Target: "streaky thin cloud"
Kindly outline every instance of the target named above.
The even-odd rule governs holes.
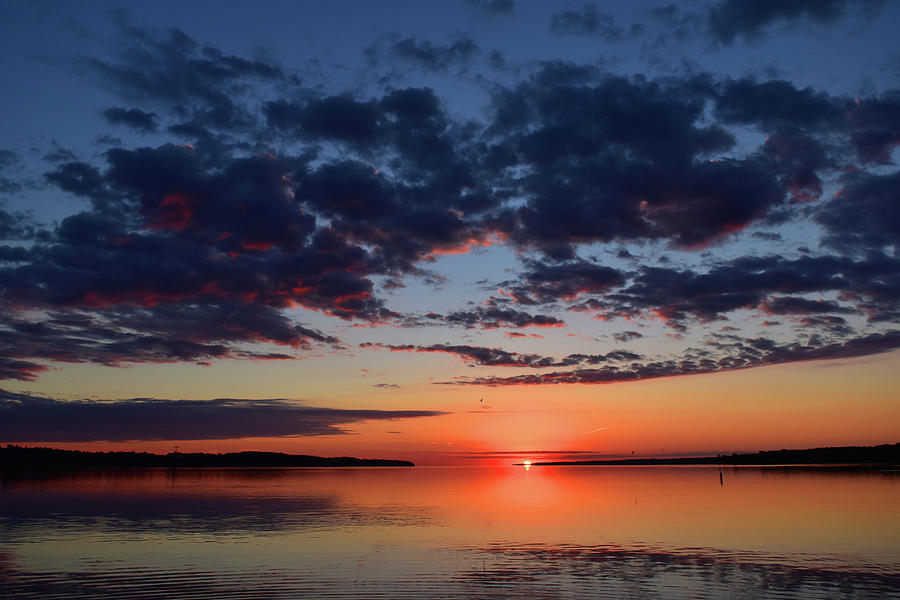
[[[610,430],[610,427],[607,427],[603,426],[605,427],[599,427],[583,433],[586,435],[600,431]]]

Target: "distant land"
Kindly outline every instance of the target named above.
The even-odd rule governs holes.
[[[874,446],[827,447],[798,450],[778,450],[753,453],[697,457],[673,458],[651,458],[575,461],[533,462],[531,466],[591,465],[606,466],[621,465],[733,465],[778,466],[801,465],[900,465],[900,443]]]
[[[333,457],[329,458],[306,455],[296,455],[272,452],[242,452],[218,454],[173,452],[165,455],[142,452],[95,452],[66,450],[38,447],[33,448],[9,445],[0,448],[0,472],[39,470],[65,470],[95,468],[137,468],[160,467],[177,468],[232,467],[258,468],[267,467],[412,467],[414,463],[402,460],[364,459],[349,457]]]

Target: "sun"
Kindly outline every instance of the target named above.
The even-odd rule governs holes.
[[[532,464],[533,463],[529,460],[524,460],[522,464],[526,467],[530,467]]]

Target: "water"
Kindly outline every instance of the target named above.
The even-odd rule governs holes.
[[[252,598],[719,598],[900,599],[900,478],[897,473],[807,469],[787,470],[723,469],[704,467],[446,467],[420,467],[408,469],[296,469],[136,470],[75,473],[52,477],[5,480],[0,495],[0,596],[4,598],[117,599],[148,598],[207,599]]]

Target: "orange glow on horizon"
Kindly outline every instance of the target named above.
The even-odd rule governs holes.
[[[346,372],[320,359],[251,362],[266,375],[249,377],[251,367],[241,361],[215,360],[206,369],[202,388],[185,388],[176,375],[189,367],[146,364],[127,371],[85,364],[67,364],[66,371],[47,369],[41,379],[57,386],[69,397],[88,397],[97,380],[97,369],[104,369],[106,387],[93,394],[101,398],[157,397],[208,398],[284,398],[285,381],[304,381],[314,373],[317,388],[298,382],[297,393],[289,396],[308,406],[393,410],[433,410],[448,413],[441,416],[348,422],[338,425],[333,436],[176,440],[172,441],[72,442],[45,440],[17,444],[73,449],[169,452],[176,443],[186,452],[225,452],[253,450],[332,456],[407,459],[419,465],[455,464],[506,465],[526,459],[536,461],[534,451],[565,454],[566,450],[605,456],[669,456],[894,443],[900,441],[900,410],[894,390],[900,389],[899,351],[850,360],[805,362],[710,374],[674,377],[598,386],[574,385],[545,385],[494,387],[430,385],[416,382],[421,371],[412,361],[402,364],[406,376],[364,363],[378,378],[341,377]],[[27,390],[27,382],[9,384],[9,391]],[[373,383],[390,383],[400,387],[374,390]],[[443,361],[447,379],[452,379],[451,361]],[[428,354],[414,354],[408,360],[428,360]],[[470,367],[475,371],[490,372],[490,367]],[[576,454],[563,460],[580,460]]]

